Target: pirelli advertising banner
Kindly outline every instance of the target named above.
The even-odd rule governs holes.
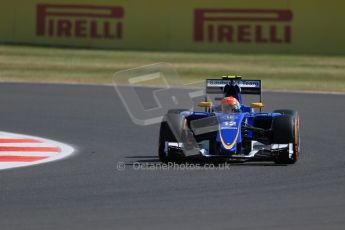
[[[318,54],[345,54],[345,2],[333,0],[326,1],[316,0],[207,0],[200,1],[188,0],[163,1],[149,0],[144,1],[118,0],[95,0],[91,1],[81,0],[27,0],[19,1],[3,0],[0,9],[0,43],[18,43],[44,45],[124,49],[153,50],[196,51],[211,51],[253,53],[295,53]]]

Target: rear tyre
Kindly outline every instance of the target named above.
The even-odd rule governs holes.
[[[272,111],[275,113],[280,113],[284,115],[290,115],[294,117],[297,117],[298,116],[298,112],[296,110],[284,109],[280,109]]]
[[[298,161],[299,157],[300,149],[299,145],[300,140],[299,127],[299,117],[296,111],[293,116],[291,115],[284,115],[273,118],[272,125],[272,144],[288,144],[293,143],[293,153],[291,157],[289,155],[289,151],[282,151],[275,157],[275,162],[281,164],[293,164]]]

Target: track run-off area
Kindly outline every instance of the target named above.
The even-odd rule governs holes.
[[[238,164],[232,164],[225,170],[209,169],[181,169],[175,168],[154,170],[134,167],[139,164],[144,165],[159,165],[157,150],[159,125],[139,126],[133,123],[113,87],[106,86],[0,83],[0,162],[4,151],[9,159],[19,147],[32,148],[41,147],[50,154],[56,154],[60,150],[56,143],[63,143],[76,153],[66,159],[28,167],[0,170],[0,230],[21,229],[142,229],[312,229],[344,229],[345,223],[345,125],[344,121],[345,105],[345,95],[333,95],[310,93],[292,93],[264,92],[265,111],[284,108],[298,109],[301,120],[301,158],[297,164],[286,166],[265,162]],[[151,91],[146,87],[136,89],[141,98],[148,101],[152,99]],[[21,139],[24,143],[1,143],[12,139]],[[33,151],[36,156],[47,156],[41,152]],[[119,162],[125,167],[118,171]],[[51,141],[48,145],[43,144],[45,140]]]

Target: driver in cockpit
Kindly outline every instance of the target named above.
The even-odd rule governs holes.
[[[235,97],[230,96],[222,99],[220,105],[221,103],[221,111],[224,113],[237,113],[241,111],[241,106],[239,102]]]

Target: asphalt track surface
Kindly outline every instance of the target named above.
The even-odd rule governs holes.
[[[19,84],[1,83],[0,88],[0,130],[40,136],[67,143],[78,149],[76,156],[65,160],[31,167],[0,171],[0,230],[27,229],[168,229],[345,229],[345,144],[344,105],[345,95],[324,95],[277,93],[264,93],[266,110],[285,107],[292,107],[299,110],[301,118],[302,155],[300,160],[296,165],[286,166],[278,166],[268,163],[245,164],[233,165],[228,170],[134,170],[131,166],[134,162],[157,164],[156,151],[158,125],[140,127],[133,124],[112,87],[94,86]],[[128,166],[123,172],[116,169],[117,162],[125,162]],[[143,98],[148,97],[147,88],[141,88]]]

